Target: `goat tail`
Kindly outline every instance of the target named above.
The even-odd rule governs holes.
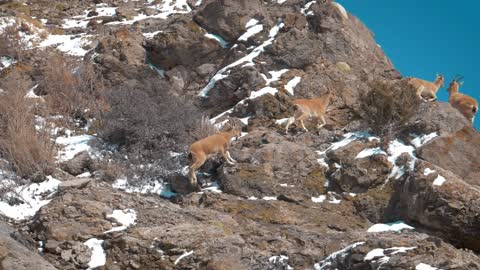
[[[473,106],[472,108],[472,112],[475,114],[478,110],[478,107],[477,106]]]
[[[188,160],[190,164],[193,162],[193,156],[191,152],[189,152],[187,156]]]

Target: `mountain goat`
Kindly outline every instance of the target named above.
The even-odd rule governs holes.
[[[452,81],[449,86],[447,90],[449,93],[449,103],[455,108],[463,115],[473,124],[475,116],[478,110],[478,102],[473,98],[465,94],[459,93],[459,87],[463,84],[462,77],[457,75]]]
[[[198,186],[196,174],[196,170],[202,166],[208,158],[220,154],[224,157],[225,161],[232,165],[235,161],[231,156],[228,150],[229,145],[233,137],[237,137],[241,135],[241,131],[239,127],[234,123],[230,121],[229,129],[227,131],[219,132],[215,134],[199,140],[190,145],[188,158],[190,162],[189,171],[189,178],[191,182],[192,186]]]
[[[426,102],[430,101],[434,101],[437,99],[436,94],[440,88],[444,87],[444,76],[440,74],[437,74],[435,80],[432,84],[432,82],[416,78],[411,77],[407,78],[407,82],[413,86],[416,90],[416,93],[418,97]]]
[[[289,126],[298,120],[304,130],[308,132],[308,130],[305,126],[303,121],[309,118],[317,118],[317,129],[319,129],[326,124],[325,115],[328,106],[332,95],[330,90],[326,95],[313,99],[297,99],[293,101],[295,108],[294,116],[290,117],[287,122],[285,130],[287,134],[288,132]]]

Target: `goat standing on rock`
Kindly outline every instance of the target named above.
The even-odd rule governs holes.
[[[444,86],[444,76],[440,74],[437,74],[435,80],[432,84],[432,82],[416,78],[411,77],[407,78],[407,82],[413,86],[416,90],[416,93],[419,98],[426,102],[430,101],[434,101],[437,99],[436,94],[438,92],[439,88],[443,88]]]
[[[231,156],[228,150],[229,145],[233,137],[237,137],[241,135],[241,131],[239,127],[234,123],[230,121],[230,126],[228,130],[223,132],[219,132],[215,134],[199,140],[195,142],[191,145],[189,149],[189,153],[188,157],[190,161],[189,174],[189,178],[193,187],[198,186],[196,174],[196,170],[202,166],[208,158],[220,154],[222,155],[227,163],[232,164],[236,162]]]
[[[317,129],[319,129],[326,124],[325,115],[328,106],[332,95],[330,90],[326,95],[313,99],[297,99],[293,101],[295,108],[294,116],[290,117],[286,125],[286,133],[288,133],[289,126],[295,122],[295,121],[299,120],[303,129],[308,132],[308,130],[305,126],[303,121],[309,118],[317,118]]]
[[[473,98],[465,94],[459,93],[459,88],[463,83],[462,81],[463,77],[457,75],[450,84],[447,90],[449,93],[449,103],[467,118],[473,124],[475,116],[478,110],[478,102]]]

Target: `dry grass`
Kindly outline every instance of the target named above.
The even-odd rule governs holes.
[[[219,132],[218,128],[210,122],[209,116],[203,115],[200,120],[199,118],[195,123],[194,133],[193,136],[197,139],[199,139],[204,138],[217,133]]]
[[[3,158],[9,161],[11,168],[19,177],[28,178],[34,181],[42,181],[46,175],[51,174],[51,169],[54,163],[54,154],[55,156],[54,144],[50,137],[47,130],[36,131],[34,123],[33,105],[25,97],[28,88],[20,83],[20,80],[13,81],[3,86],[5,91],[1,96],[0,103],[0,152]]]
[[[67,62],[61,57],[54,57],[50,65],[45,68],[44,73],[44,78],[43,87],[47,94],[45,98],[49,109],[51,113],[69,116],[78,120],[92,119],[100,113],[109,109],[108,105],[104,100],[101,94],[104,88],[103,80],[95,73],[93,66],[87,64],[83,64],[79,67],[75,67],[71,64]]]
[[[26,45],[22,40],[19,31],[18,26],[12,26],[8,26],[1,32],[0,37],[0,56],[7,56],[11,57],[15,59],[20,59],[22,55],[21,52],[25,51]]]

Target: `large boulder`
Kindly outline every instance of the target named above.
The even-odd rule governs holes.
[[[265,17],[264,6],[260,0],[239,0],[235,1],[223,0],[221,1],[212,1],[207,4],[196,13],[194,17],[195,22],[196,22],[208,31],[212,33],[217,34],[230,43],[235,42],[245,31],[247,22],[254,17],[260,19]]]
[[[465,127],[452,134],[436,138],[422,146],[418,151],[418,156],[423,159],[440,167],[455,173],[466,182],[475,185],[480,186],[480,160],[477,158],[480,157],[480,135],[472,126],[465,126]]]
[[[206,32],[193,21],[184,19],[178,19],[171,22],[170,27],[154,36],[154,38],[146,41],[146,47],[148,52],[147,57],[148,61],[163,69],[168,70],[176,66],[181,65],[192,68],[195,68],[203,64],[214,63],[223,55],[222,48],[219,42],[205,36]]]
[[[480,211],[480,188],[469,184],[462,180],[452,172],[445,170],[424,161],[417,160],[415,170],[408,177],[395,181],[394,192],[389,210],[391,214],[401,220],[416,224],[434,234],[436,234],[456,245],[478,251],[480,248],[480,217],[478,214]]]
[[[10,236],[15,232],[10,226],[2,221],[0,223],[0,268],[3,269],[30,270],[34,269],[37,270],[56,270],[56,268],[40,256],[37,251],[33,251],[24,246]]]
[[[309,198],[313,196],[318,196],[325,192],[325,168],[318,161],[318,155],[310,148],[295,142],[288,141],[276,133],[272,132],[259,130],[248,135],[242,140],[244,146],[238,151],[234,151],[234,157],[239,163],[233,167],[224,167],[221,179],[221,185],[224,191],[233,194],[240,196],[248,197],[252,196],[257,197],[285,195],[292,196],[299,198]]]

